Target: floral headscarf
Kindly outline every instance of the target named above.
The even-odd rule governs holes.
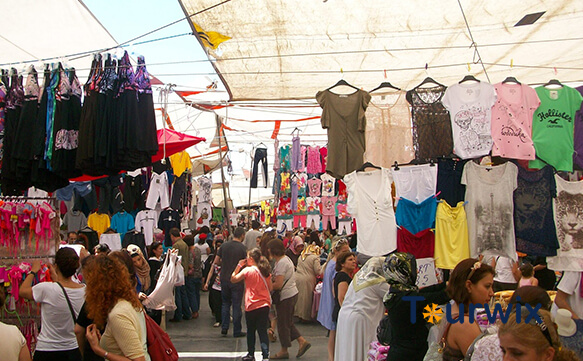
[[[294,236],[292,239],[290,247],[289,247],[294,254],[299,256],[301,252],[298,248],[299,246],[304,244],[304,243],[303,239],[299,236]]]
[[[368,260],[365,264],[355,275],[352,282],[354,286],[355,292],[357,292],[363,289],[380,283],[387,282],[387,280],[383,272],[383,263],[386,257],[373,257]]]
[[[417,274],[417,266],[415,257],[408,253],[397,252],[388,256],[385,261],[383,267],[383,271],[387,278],[387,280],[390,285],[390,289],[384,298],[384,302],[389,302],[393,299],[395,294],[399,292],[414,292],[418,291],[418,287],[416,286]]]
[[[305,247],[301,254],[301,259],[304,260],[305,260],[308,255],[313,254],[317,256],[319,256],[321,252],[321,248],[314,244],[310,244],[306,246]]]
[[[142,290],[148,290],[151,284],[150,275],[150,267],[141,250],[137,245],[130,244],[126,248],[131,257],[140,257],[141,259],[140,266],[134,265],[135,270],[138,277],[142,286]]]

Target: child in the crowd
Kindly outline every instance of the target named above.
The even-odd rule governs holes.
[[[534,276],[534,268],[531,263],[526,263],[520,266],[520,271],[522,275],[521,279],[520,279],[518,287],[529,286],[538,286],[538,281]]]

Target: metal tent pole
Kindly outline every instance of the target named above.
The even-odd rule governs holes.
[[[220,117],[216,113],[215,116],[217,126],[218,134],[219,150],[220,164],[222,185],[224,201],[224,208],[226,211],[227,215],[229,215],[229,208],[226,190],[225,184],[225,180],[223,162],[222,144],[221,125]],[[227,222],[227,226],[229,234],[232,234],[232,229],[229,216],[226,217]]]

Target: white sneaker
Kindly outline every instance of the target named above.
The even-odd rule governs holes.
[[[217,323],[214,323],[213,327],[220,327],[221,325],[221,323],[219,322],[215,322]]]

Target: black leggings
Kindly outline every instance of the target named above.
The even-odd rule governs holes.
[[[269,323],[269,307],[265,306],[255,310],[245,312],[246,323],[247,325],[247,342],[248,354],[253,355],[255,351],[255,343],[256,339],[255,334],[256,330],[259,336],[263,359],[268,359],[269,355],[269,342],[267,330]]]
[[[38,351],[40,350],[35,351],[33,359],[35,361],[81,361],[82,357],[80,352],[78,348],[74,349],[65,351]]]
[[[210,288],[209,291],[209,305],[211,309],[212,313],[214,313],[215,319],[215,321],[221,323],[222,319],[222,300],[221,291],[220,291]]]
[[[254,155],[252,174],[250,182],[250,188],[257,188],[258,176],[258,171],[259,162],[263,163],[262,164],[263,171],[264,187],[267,188],[268,180],[268,174],[267,167],[268,169],[267,158],[267,149],[261,148],[257,148],[255,152],[255,157]]]

